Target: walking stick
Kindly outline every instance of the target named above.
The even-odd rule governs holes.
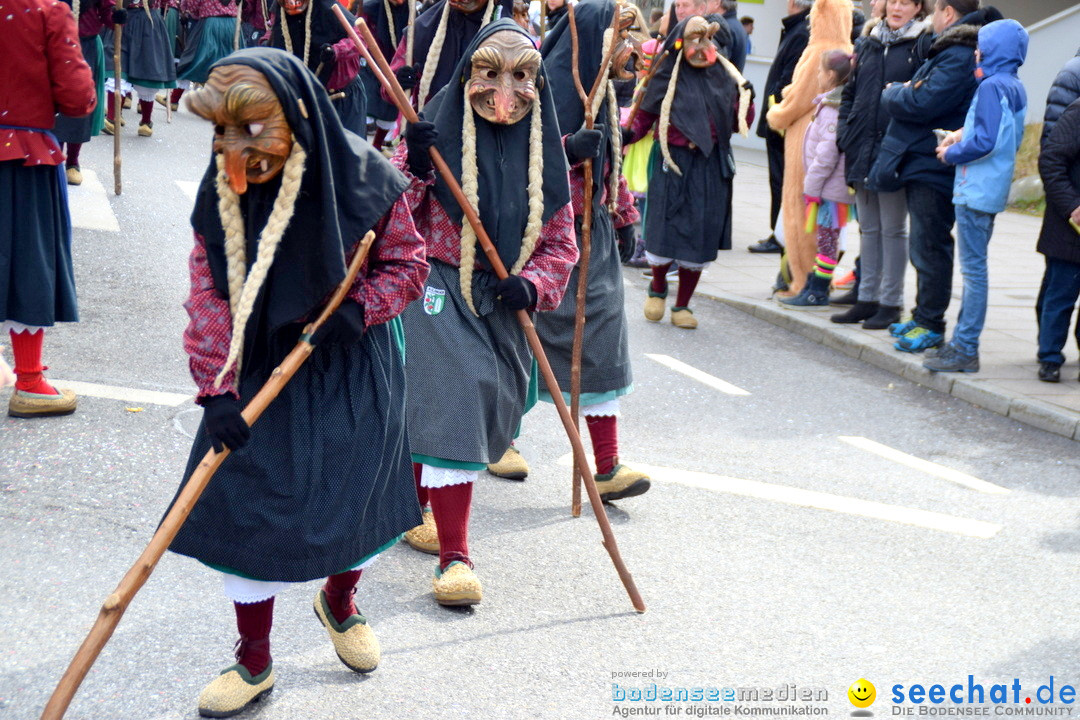
[[[642,104],[646,89],[663,61],[667,57],[669,50],[665,51],[654,57],[650,66],[649,71],[643,80],[633,104],[630,110],[624,127],[631,128]]]
[[[606,513],[585,457],[581,439],[576,429],[528,312],[520,309],[516,314],[556,407],[579,462],[591,503],[603,537],[603,544],[613,563],[636,611],[643,614],[646,607],[629,571],[622,559]],[[403,116],[410,123],[418,122],[419,118],[396,79],[363,19],[358,19],[356,25],[364,38],[362,42],[335,3],[333,10],[380,82],[390,93]],[[486,256],[496,275],[501,279],[506,278],[508,274],[476,211],[468,201],[456,179],[436,147],[432,146],[429,151],[433,163],[461,207],[466,218],[474,230]]]
[[[574,330],[571,357],[570,413],[576,429],[580,432],[579,418],[580,404],[581,366],[587,295],[587,281],[591,252],[591,242],[594,166],[592,157],[583,162],[584,186],[584,202],[581,235],[581,250],[578,271]],[[618,44],[618,23],[622,7],[617,3],[612,23],[613,31],[611,42],[590,91],[587,95],[582,84],[578,63],[579,53],[579,42],[573,5],[568,3],[567,10],[572,50],[572,73],[573,81],[584,108],[585,128],[594,129],[594,102],[597,93],[607,80],[607,71],[614,49]],[[575,459],[572,470],[572,517],[579,517],[581,513],[580,472],[578,468],[585,461],[583,457]]]
[[[210,480],[230,452],[226,447],[221,453],[209,450],[198,465],[143,552],[112,593],[105,600],[93,627],[66,670],[44,710],[39,720],[61,720],[83,680],[117,626],[132,599],[148,579],[162,555],[172,542]],[[305,327],[296,346],[272,372],[268,380],[243,410],[242,414],[248,425],[253,425],[308,358],[314,347],[311,343],[312,336],[337,309],[349,291],[374,241],[374,233],[369,231],[360,242],[343,280],[316,320]]]
[[[539,32],[542,45],[545,38],[547,29],[547,0],[540,0],[540,23]]]
[[[123,24],[114,24],[114,92],[113,97],[115,122],[113,129],[114,140],[113,147],[114,193],[118,197],[122,191],[121,169],[122,165],[120,137],[122,118],[122,76],[121,49],[123,29]],[[124,10],[124,0],[116,0],[116,8]]]

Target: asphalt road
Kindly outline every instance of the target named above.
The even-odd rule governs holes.
[[[626,271],[636,392],[624,401],[620,433],[624,461],[657,469],[652,492],[607,508],[623,554],[650,608],[643,616],[632,612],[589,512],[570,518],[569,446],[550,405],[528,414],[519,446],[534,470],[523,484],[484,476],[475,491],[471,545],[486,599],[474,610],[440,609],[429,594],[434,559],[399,544],[365,573],[357,597],[383,644],[383,664],[370,676],[353,675],[339,663],[310,608],[317,582],[281,594],[272,639],[278,683],[270,700],[244,718],[605,718],[630,705],[684,716],[737,703],[615,703],[612,687],[798,687],[828,694],[814,706],[834,716],[852,712],[845,690],[861,676],[878,686],[877,716],[888,715],[892,684],[1007,683],[1018,677],[1029,696],[1053,674],[1058,685],[1080,681],[1076,554],[1080,549],[1080,460],[1077,445],[912,384],[719,304],[698,302],[699,331],[688,332],[641,318],[644,282],[636,271]],[[210,128],[183,111],[168,125],[158,107],[154,138],[136,138],[134,122],[125,129],[124,192],[117,198],[84,184],[72,201],[111,210],[75,228],[74,248],[82,321],[48,334],[45,361],[56,379],[95,384],[96,395],[134,392],[120,400],[83,394],[78,413],[64,419],[0,422],[0,719],[35,719],[104,600],[143,548],[178,482],[199,416],[181,345],[190,243],[190,193],[209,160]],[[67,717],[89,720],[194,718],[197,693],[232,657],[233,619],[217,575],[189,559],[166,554],[84,683]],[[111,142],[102,137],[85,148],[82,161],[111,187]],[[663,355],[745,391],[735,395],[673,370]],[[910,466],[843,438],[863,438],[934,465]],[[87,228],[114,218],[119,230]],[[801,706],[760,701],[739,707]]]

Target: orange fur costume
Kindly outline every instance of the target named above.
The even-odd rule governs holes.
[[[812,117],[815,97],[822,92],[819,75],[822,53],[836,48],[851,53],[852,0],[816,0],[809,14],[810,32],[808,45],[796,65],[791,82],[782,92],[782,101],[770,108],[766,118],[771,128],[784,134],[785,158],[782,198],[782,221],[788,264],[792,277],[790,287],[791,293],[798,293],[806,282],[807,275],[814,267],[816,251],[816,232],[805,232],[805,216],[803,194],[805,168],[803,160],[804,135]]]

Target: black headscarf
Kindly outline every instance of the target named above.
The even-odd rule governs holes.
[[[711,155],[716,143],[713,137],[713,129],[721,145],[728,145],[739,95],[735,82],[719,61],[706,68],[694,68],[682,58],[671,113],[671,123],[706,155]],[[669,51],[646,90],[640,110],[659,116],[679,51],[675,47],[676,42],[681,40],[689,17],[679,23],[666,38],[658,53]]]
[[[482,25],[487,5],[486,0],[481,9],[471,14],[465,14],[451,9],[447,24],[446,32],[439,59],[432,81],[429,92],[432,97],[455,77],[456,66]],[[440,0],[420,14],[415,20],[414,43],[414,63],[424,67],[439,24],[443,10],[449,0]],[[495,0],[495,10],[497,17],[512,18],[513,0]]]
[[[399,5],[389,2],[395,33],[393,38],[390,37],[390,25],[387,18],[384,0],[363,0],[363,13],[368,20],[379,48],[386,58],[393,57],[396,47],[404,36],[409,22],[409,3],[415,0],[406,0]]]
[[[343,128],[324,88],[297,57],[275,48],[254,48],[237,51],[211,66],[246,65],[264,74],[281,103],[295,140],[308,155],[292,220],[285,231],[248,325],[265,334],[309,316],[346,277],[346,252],[386,214],[408,185],[408,180],[364,140]],[[205,238],[208,261],[216,289],[227,297],[229,292],[224,232],[218,210],[216,158],[212,157],[199,187],[191,222],[194,230]],[[240,202],[245,221],[248,267],[256,257],[259,234],[265,226],[280,186],[280,177],[275,182],[249,185]],[[298,102],[302,101],[308,115],[305,119]]]
[[[572,42],[568,16],[564,16],[546,36],[542,47],[545,69],[549,74],[551,92],[563,134],[573,133],[583,126],[585,119],[584,107],[575,85],[572,73]],[[606,50],[603,41],[604,33],[610,27],[615,7],[613,0],[583,0],[575,6],[574,13],[579,41],[578,69],[583,88],[587,94],[594,83]],[[596,123],[604,124],[604,140],[601,145],[600,156],[596,159],[594,167],[603,168],[612,149],[609,103],[606,97],[606,89],[602,86],[598,91],[604,98],[594,119]],[[593,172],[594,184],[598,190],[604,183],[603,172]]]
[[[347,34],[332,10],[337,0],[310,0],[312,12],[310,53],[308,59],[308,68],[315,72],[320,63],[320,49],[325,44],[334,44],[345,38]],[[281,18],[283,14],[288,26],[294,54],[299,57],[303,54],[306,41],[305,26],[305,16],[308,10],[295,15],[281,12],[280,3],[274,2],[274,20],[271,38],[271,44],[273,48],[285,49]],[[342,5],[342,11],[351,24],[355,22],[355,17]],[[333,68],[323,68],[320,79],[328,78]]]
[[[479,216],[508,270],[517,261],[528,216],[528,186],[530,114],[513,125],[493,124],[476,114],[475,119],[478,175]],[[471,73],[472,56],[483,41],[500,31],[517,32],[528,38],[528,34],[511,19],[505,18],[491,23],[481,30],[469,45],[454,72],[453,81],[441,90],[424,109],[424,117],[434,122],[438,132],[437,147],[458,181],[462,179],[462,133],[464,112],[473,112],[465,97],[464,87]],[[537,82],[540,95],[543,156],[543,222],[547,222],[558,210],[569,203],[568,171],[549,83],[542,64]],[[437,174],[433,191],[442,207],[456,223],[463,222],[463,213],[445,183]]]

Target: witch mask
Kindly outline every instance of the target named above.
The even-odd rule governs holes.
[[[297,15],[303,13],[306,9],[309,3],[309,0],[280,0],[282,7],[288,15]]]
[[[493,34],[481,44],[472,56],[470,77],[466,84],[466,95],[474,111],[486,120],[498,124],[512,125],[522,120],[532,108],[537,96],[537,81],[542,57],[526,36],[518,32],[501,31]]]
[[[615,50],[610,68],[610,77],[614,80],[630,80],[635,78],[635,72],[643,69],[643,54],[642,43],[649,38],[641,24],[642,16],[636,7],[627,6],[621,7],[618,27],[619,35],[619,40]]]
[[[293,146],[293,136],[280,102],[263,74],[249,66],[236,64],[213,68],[205,85],[189,95],[188,106],[194,113],[214,124],[213,151],[222,156],[230,187],[238,195],[246,192],[248,183],[265,183],[280,174]]]
[[[687,21],[682,38],[682,48],[686,62],[693,67],[704,68],[711,66],[717,61],[717,48],[711,39],[719,29],[719,24],[715,22],[710,23],[700,16],[694,16]]]
[[[487,4],[488,0],[449,0],[450,7],[455,11],[466,14],[471,14],[477,12]]]

